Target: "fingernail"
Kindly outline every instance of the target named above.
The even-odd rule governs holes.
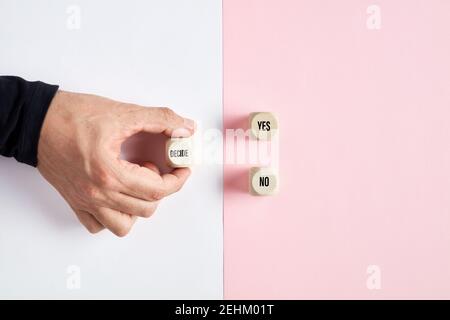
[[[184,126],[189,129],[191,130],[195,130],[196,126],[196,125],[195,121],[187,118],[184,118]]]

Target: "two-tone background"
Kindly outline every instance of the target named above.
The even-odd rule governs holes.
[[[280,122],[279,150],[280,194],[274,197],[254,197],[245,192],[249,164],[211,163],[197,166],[183,191],[163,202],[153,219],[139,221],[129,236],[121,240],[106,232],[92,237],[80,225],[60,196],[34,170],[9,159],[0,159],[0,298],[210,298],[450,298],[450,0],[342,0],[250,0],[52,1],[0,0],[0,73],[59,84],[62,89],[93,93],[140,104],[170,106],[177,112],[197,120],[206,129],[242,128],[249,112],[270,111],[278,115]]]

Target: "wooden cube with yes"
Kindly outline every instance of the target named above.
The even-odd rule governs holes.
[[[194,162],[193,142],[192,138],[172,138],[167,140],[166,145],[166,157],[167,163],[170,167],[174,168],[191,167]]]
[[[257,139],[262,140],[270,140],[278,131],[278,120],[276,116],[272,113],[268,112],[256,112],[250,113],[249,120],[249,124],[251,136]]]
[[[279,178],[278,173],[274,170],[270,168],[260,167],[252,167],[249,172],[249,190],[252,195],[257,195],[261,196],[274,195],[278,192],[279,184]]]

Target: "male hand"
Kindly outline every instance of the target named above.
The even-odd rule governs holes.
[[[105,228],[121,237],[128,234],[137,217],[151,217],[161,199],[179,190],[184,184],[190,173],[189,168],[178,168],[167,174],[160,174],[158,168],[151,163],[145,163],[141,166],[119,159],[121,145],[127,138],[139,132],[162,133],[169,137],[176,131],[177,136],[189,136],[195,131],[195,123],[191,120],[181,117],[168,108],[150,108],[118,102],[97,96],[58,91],[51,104],[42,127],[38,149],[38,170],[58,191],[71,207],[82,224],[92,233],[96,233]]]

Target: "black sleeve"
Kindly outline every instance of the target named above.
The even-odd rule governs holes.
[[[37,166],[37,150],[41,128],[49,106],[59,86],[46,84],[40,81],[30,82],[18,77],[8,76],[0,76],[0,155],[8,157],[14,157],[17,161],[25,163],[33,166]]]

